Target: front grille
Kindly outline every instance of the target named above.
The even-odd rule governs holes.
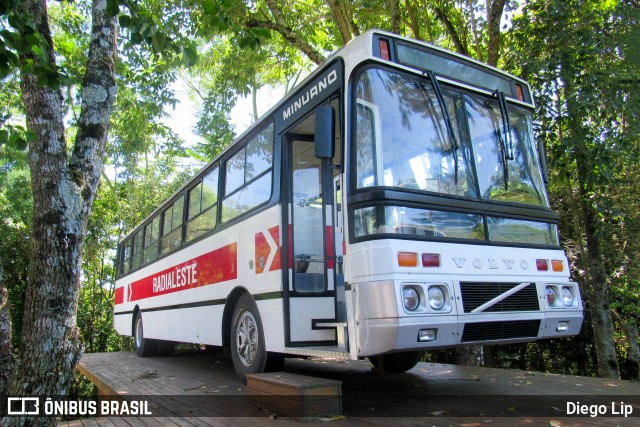
[[[489,301],[519,285],[518,283],[467,282],[461,282],[460,285],[464,312],[469,313]],[[530,283],[529,285],[511,295],[484,309],[482,312],[499,312],[522,311],[540,311],[536,287],[534,283]]]
[[[461,342],[487,341],[513,339],[520,338],[533,338],[537,337],[540,325],[540,319],[536,320],[512,321],[487,322],[469,323],[464,325]]]

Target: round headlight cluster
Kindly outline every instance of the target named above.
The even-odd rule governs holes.
[[[431,286],[428,290],[428,299],[430,307],[435,310],[439,310],[442,309],[445,303],[445,294],[443,290],[440,286]]]
[[[564,306],[573,306],[574,300],[574,296],[571,288],[566,286],[565,285],[562,289],[562,299]]]
[[[451,311],[451,303],[449,300],[450,293],[446,284],[432,283],[408,283],[402,285],[401,292],[402,305],[406,313],[447,313]]]
[[[576,302],[575,291],[573,287],[569,286],[562,286],[562,287],[554,285],[547,285],[545,289],[545,293],[547,302],[550,307],[576,307]]]
[[[420,303],[420,297],[418,292],[413,286],[408,286],[403,288],[402,292],[403,302],[404,307],[406,310],[413,311],[419,307]]]
[[[546,297],[548,305],[552,307],[556,305],[557,301],[557,297],[555,288],[550,286],[546,287]]]

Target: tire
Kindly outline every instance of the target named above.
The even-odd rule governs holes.
[[[157,341],[155,340],[144,338],[144,331],[142,317],[141,312],[137,312],[134,324],[133,332],[134,338],[134,345],[135,351],[138,357],[149,357],[155,355],[157,347]]]
[[[232,319],[230,332],[231,354],[234,368],[239,378],[246,383],[245,374],[261,373],[270,370],[282,370],[284,359],[282,355],[270,354],[266,352],[262,322],[256,304],[248,294],[243,294],[236,303]]]
[[[384,374],[399,374],[407,371],[413,368],[420,360],[422,356],[422,352],[417,351],[393,353],[372,357],[369,358],[374,367],[379,370]]]

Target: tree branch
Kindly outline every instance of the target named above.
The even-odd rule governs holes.
[[[106,11],[106,0],[94,0],[92,12],[92,40],[89,50],[87,66],[83,81],[82,98],[82,106],[79,122],[79,128],[72,157],[70,163],[71,178],[79,185],[83,193],[83,209],[87,216],[94,199],[102,168],[110,119],[116,95],[115,68],[115,51],[117,30],[116,23],[116,17],[109,17]]]
[[[337,0],[326,0],[327,3],[332,13],[334,19],[342,37],[342,40],[345,44],[352,39],[352,34],[349,28],[348,24],[341,8]]]
[[[264,28],[273,30],[278,32],[295,47],[299,49],[313,62],[318,65],[325,61],[325,57],[292,29],[286,21],[283,14],[276,4],[274,0],[264,0],[268,7],[275,22],[271,22],[267,21],[263,22],[249,20],[248,26],[258,26]]]
[[[432,6],[437,18],[441,21],[446,30],[448,34],[451,38],[458,53],[463,54],[461,55],[469,56],[469,53],[465,43],[463,41],[455,28],[453,24],[441,6],[432,5]]]

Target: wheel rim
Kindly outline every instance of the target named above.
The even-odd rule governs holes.
[[[142,321],[141,317],[138,317],[136,321],[136,328],[135,339],[136,347],[139,348],[142,346],[143,334],[143,330]]]
[[[253,364],[256,358],[259,344],[257,325],[255,318],[251,312],[246,311],[241,314],[238,320],[235,333],[237,354],[240,361],[244,366],[249,367]]]

